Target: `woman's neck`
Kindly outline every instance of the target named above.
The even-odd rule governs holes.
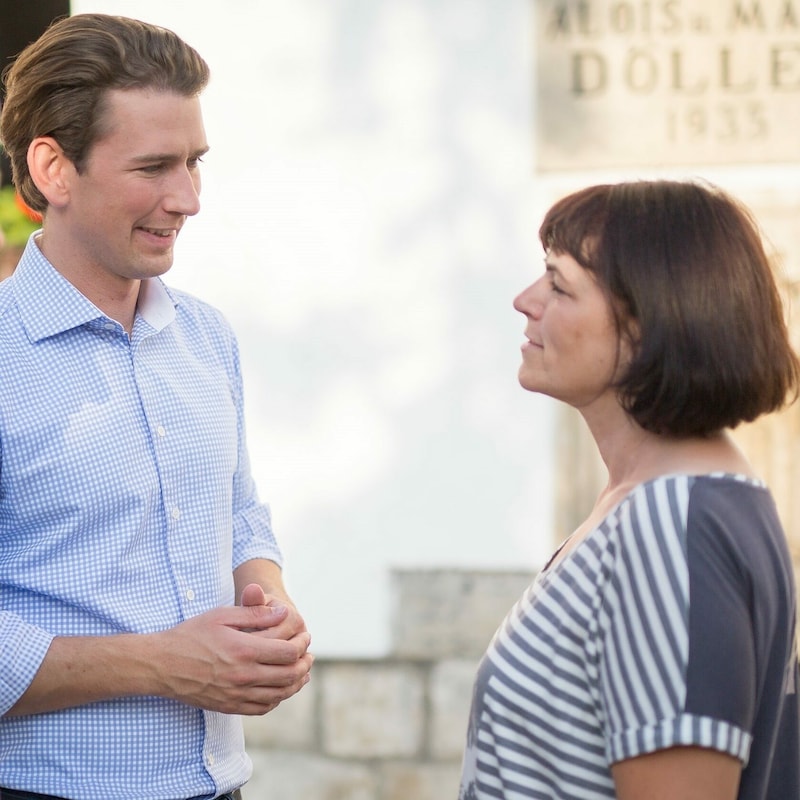
[[[608,472],[608,482],[599,499],[614,499],[629,492],[634,486],[662,475],[679,473],[702,474],[713,472],[728,472],[753,476],[751,465],[727,432],[723,431],[703,437],[676,438],[653,433],[642,428],[620,407],[620,413],[612,416],[605,415],[601,425],[587,421]]]

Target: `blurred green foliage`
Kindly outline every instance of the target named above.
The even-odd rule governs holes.
[[[40,228],[41,224],[32,220],[18,203],[14,187],[9,185],[0,188],[0,226],[7,246],[24,246],[32,232]]]

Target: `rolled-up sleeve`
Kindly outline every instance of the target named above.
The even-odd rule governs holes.
[[[17,616],[7,611],[0,611],[0,662],[3,666],[0,670],[0,716],[5,715],[16,703],[32,682],[42,663],[54,637],[40,628],[25,622]]]
[[[232,380],[235,390],[234,402],[236,407],[238,438],[238,450],[237,469],[234,476],[233,495],[233,569],[252,559],[268,559],[282,566],[283,556],[273,532],[271,512],[268,504],[261,502],[252,476],[246,438],[243,390],[238,345],[233,337],[233,365],[234,373]]]

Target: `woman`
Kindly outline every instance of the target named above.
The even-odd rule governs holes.
[[[799,391],[800,365],[789,344],[778,292],[756,228],[747,211],[719,190],[691,183],[659,181],[590,187],[559,201],[547,214],[539,233],[546,255],[544,275],[517,297],[513,306],[527,318],[519,383],[577,408],[588,424],[608,471],[608,482],[587,519],[559,549],[498,630],[478,671],[464,763],[460,800],[527,798],[653,800],[789,800],[800,797],[795,596],[791,560],[771,496],[725,430],[779,408]]]

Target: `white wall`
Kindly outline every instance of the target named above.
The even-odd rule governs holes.
[[[172,28],[204,54],[214,75],[203,101],[211,150],[204,168],[203,211],[185,227],[170,282],[213,301],[227,313],[240,337],[245,370],[251,455],[262,495],[269,500],[287,560],[286,580],[312,631],[315,652],[328,655],[380,655],[388,645],[387,570],[394,565],[535,568],[550,545],[552,487],[551,405],[522,391],[515,382],[524,320],[511,309],[512,297],[540,271],[538,187],[533,179],[531,22],[529,0],[274,0],[72,1],[73,10],[128,14]]]

